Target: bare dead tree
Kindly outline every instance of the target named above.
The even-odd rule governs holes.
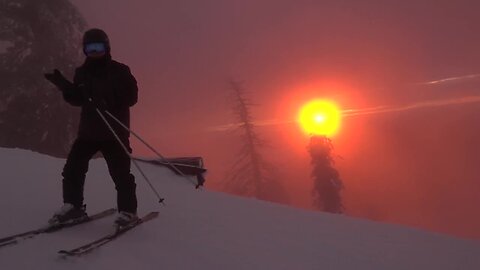
[[[286,193],[279,181],[280,177],[277,169],[266,161],[261,154],[262,149],[266,146],[266,142],[260,138],[256,131],[255,122],[251,112],[251,108],[254,104],[246,97],[247,93],[239,82],[230,81],[230,86],[233,93],[234,107],[233,111],[237,122],[233,130],[239,137],[239,143],[240,149],[236,159],[227,176],[226,189],[227,191],[241,196],[254,197],[259,199],[277,202],[287,203],[288,201]]]
[[[324,136],[312,136],[308,148],[308,150],[311,156],[311,163],[313,167],[313,170],[311,175],[314,181],[314,187],[312,193],[314,201],[314,205],[323,211],[333,213],[342,213],[344,209],[342,202],[340,193],[343,188],[343,184],[341,180],[338,172],[334,167],[334,160],[332,156],[333,146],[330,139]]]

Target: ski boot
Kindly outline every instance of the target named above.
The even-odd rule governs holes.
[[[124,211],[120,211],[115,219],[114,224],[117,229],[127,226],[134,223],[138,221],[139,218],[138,217],[135,213],[132,213]]]
[[[65,203],[59,210],[55,212],[52,218],[48,221],[49,225],[53,226],[59,224],[67,223],[82,219],[88,217],[86,212],[85,209],[86,206],[80,207],[80,208],[68,203]]]

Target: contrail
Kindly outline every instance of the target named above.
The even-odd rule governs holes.
[[[378,114],[383,113],[404,111],[423,108],[436,107],[454,105],[473,103],[480,102],[480,96],[468,96],[464,97],[458,98],[439,100],[433,100],[422,102],[415,103],[407,105],[401,106],[380,107],[369,109],[348,110],[342,111],[342,116],[347,117],[361,115]]]
[[[421,102],[400,106],[379,106],[370,108],[360,109],[350,109],[342,110],[341,113],[342,117],[348,117],[366,115],[379,114],[412,110],[424,108],[429,108],[474,103],[480,103],[480,96],[467,96],[463,97],[439,100],[432,100]],[[289,120],[283,120],[273,119],[271,120],[257,121],[253,123],[257,126],[270,126],[296,123],[299,121],[291,119]],[[229,124],[212,127],[206,129],[211,132],[219,132],[231,130],[232,128],[237,127],[243,125],[240,123],[232,123],[234,124]]]
[[[420,85],[435,85],[449,82],[466,80],[480,77],[480,74],[469,74],[471,75],[467,75],[455,77],[451,77],[437,80],[425,82],[417,83]]]

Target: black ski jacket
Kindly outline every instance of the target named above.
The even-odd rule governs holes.
[[[63,90],[63,96],[65,100],[72,105],[81,107],[81,115],[78,133],[78,138],[81,139],[98,141],[109,140],[115,140],[115,138],[102,119],[98,114],[95,108],[105,109],[113,115],[129,128],[130,124],[130,107],[137,103],[138,95],[138,89],[135,77],[132,75],[128,66],[113,60],[108,55],[105,59],[92,61],[87,58],[84,64],[76,69],[74,79],[73,86]],[[109,116],[104,113],[105,117],[122,140],[128,140],[129,134],[124,128]],[[93,103],[87,100],[93,99]]]

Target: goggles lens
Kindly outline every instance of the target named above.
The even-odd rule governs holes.
[[[89,43],[84,45],[84,50],[86,54],[97,53],[102,53],[106,51],[106,47],[104,43]]]

